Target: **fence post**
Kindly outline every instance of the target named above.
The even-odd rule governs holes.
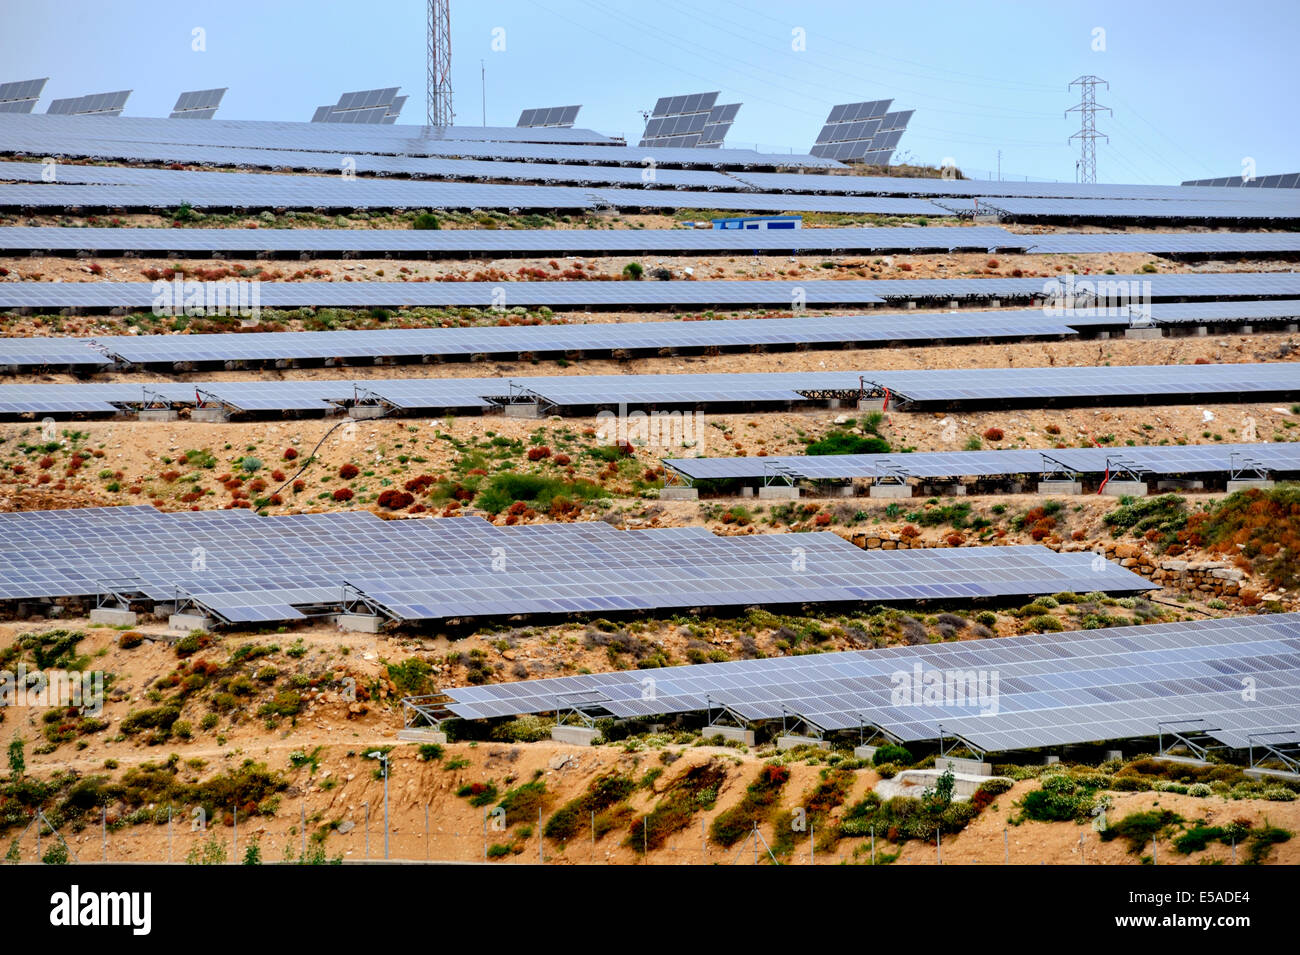
[[[238,865],[238,840],[237,817],[238,807],[236,803],[232,811],[233,827],[233,857],[232,862]]]
[[[429,860],[429,805],[427,802],[424,811],[424,858],[427,863]]]
[[[544,850],[544,846],[542,832],[542,811],[539,805],[538,814],[538,820],[537,833],[539,841],[539,863],[545,865]]]
[[[365,857],[368,861],[369,855],[369,803],[366,801],[362,803],[365,810],[365,826],[364,835]]]
[[[1009,838],[1008,829],[1004,826],[1004,864],[1009,864]]]
[[[101,829],[102,839],[102,861],[107,863],[108,847],[106,821],[107,810],[105,805],[102,809]]]

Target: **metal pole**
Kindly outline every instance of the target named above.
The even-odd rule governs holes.
[[[102,809],[101,829],[102,839],[102,861],[107,862],[107,850],[108,846],[106,824],[106,805]],[[1234,851],[1235,853],[1235,844]]]
[[[384,777],[384,823],[385,827],[384,840],[384,856],[385,860],[389,860],[389,835],[390,831],[389,824],[389,817],[388,780],[389,774],[388,759],[385,755],[382,761]]]
[[[304,790],[304,798],[300,808],[301,842],[302,861],[305,863],[307,854],[306,837],[305,808],[305,788]]]
[[[539,861],[541,864],[545,864],[544,852],[544,846],[542,834],[542,811],[539,806],[538,813],[538,825],[537,830],[539,842]]]
[[[1004,864],[1009,864],[1009,842],[1008,829],[1004,826]]]
[[[44,818],[38,809],[36,820],[36,857],[39,862],[42,858],[41,849],[41,824]]]
[[[941,839],[941,829],[936,828],[936,841],[937,863],[942,866]]]
[[[594,864],[595,858],[596,835],[594,829],[594,809],[591,812],[591,859]]]
[[[485,62],[481,58],[481,84],[482,106],[482,125],[486,128],[486,103],[485,70]]]
[[[810,864],[815,865],[815,825],[810,825]]]
[[[643,817],[643,860],[648,852],[648,813],[647,816]]]
[[[168,862],[170,865],[173,861],[173,838],[172,815],[172,809],[169,805],[168,810]]]
[[[705,823],[703,819],[701,819],[701,839],[702,859],[707,859],[707,833]]]
[[[362,803],[365,810],[365,827],[364,831],[365,843],[365,858],[369,859],[369,807],[368,800]]]
[[[486,862],[487,859],[487,843],[488,839],[487,834],[487,810],[485,805],[483,812],[483,857]]]
[[[1157,841],[1153,836],[1152,845],[1152,864],[1154,865],[1158,864],[1157,853]]]
[[[759,858],[759,849],[758,830],[757,823],[754,821],[753,826],[754,852],[754,864],[757,865]]]
[[[426,863],[429,858],[429,804],[426,803],[424,815],[424,824],[425,828],[424,832],[425,838],[425,847],[424,856]]]
[[[232,816],[233,822],[233,851],[234,859],[231,861],[235,864],[238,864],[238,839],[237,820],[238,806],[235,805]]]
[[[1232,838],[1231,846],[1232,852],[1232,864],[1235,865],[1236,863],[1236,855],[1235,834]]]
[[[873,867],[876,863],[876,855],[874,831],[874,824],[871,828],[871,858]]]

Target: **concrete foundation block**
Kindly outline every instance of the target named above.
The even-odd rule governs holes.
[[[791,500],[800,498],[800,488],[797,486],[779,485],[767,485],[758,488],[758,498],[763,499]]]
[[[1286,332],[1294,334],[1300,331],[1300,324],[1294,323],[1290,323],[1285,327]]]
[[[1147,496],[1150,488],[1146,482],[1138,481],[1118,481],[1112,480],[1105,485],[1102,494],[1109,496]]]
[[[703,739],[707,741],[719,736],[728,741],[737,741],[751,747],[755,746],[755,735],[753,731],[745,728],[720,725],[709,725],[702,729]]]
[[[1163,330],[1158,327],[1137,327],[1126,329],[1124,335],[1125,339],[1159,339],[1163,337]]]
[[[874,745],[862,745],[854,748],[854,758],[869,762],[873,761],[878,747]]]
[[[1060,495],[1080,495],[1084,492],[1082,482],[1076,481],[1053,480],[1038,482],[1036,493],[1041,496]]]
[[[778,750],[789,750],[801,746],[813,746],[825,750],[830,750],[830,742],[813,737],[796,735],[778,736],[775,742]]]
[[[504,405],[504,413],[505,417],[530,419],[535,419],[540,417],[540,406],[536,403],[518,403]]]
[[[1204,481],[1200,480],[1180,479],[1165,479],[1157,481],[1157,491],[1175,491],[1204,490]]]
[[[432,743],[440,745],[446,745],[448,741],[446,733],[429,727],[422,728],[416,727],[400,730],[397,737],[400,741],[418,743]]]
[[[342,631],[377,634],[382,628],[385,619],[377,615],[356,614],[338,614],[335,619],[337,627]]]
[[[600,734],[597,729],[583,726],[563,725],[557,725],[551,729],[551,737],[553,741],[567,744],[576,745],[590,746]]]
[[[194,630],[209,631],[215,622],[207,616],[196,614],[172,614],[168,619],[168,624],[170,629],[188,633]]]
[[[1247,335],[1254,333],[1254,327],[1250,325],[1241,325],[1238,330],[1240,334]]]
[[[855,496],[855,488],[852,484],[835,489],[835,495],[842,497],[851,497]]]
[[[1205,326],[1197,326],[1193,332],[1194,336],[1199,337],[1206,337],[1208,334],[1208,328]]]
[[[1111,337],[1110,332],[1106,331],[1098,331],[1097,336],[1098,340],[1107,340]]]
[[[101,623],[113,626],[125,625],[134,626],[137,622],[137,614],[128,609],[106,608],[96,608],[90,611],[89,618],[92,623]]]
[[[742,497],[751,498],[755,496],[755,489],[751,486],[744,486],[740,489]]]
[[[1226,488],[1229,493],[1252,488],[1263,490],[1271,489],[1275,486],[1275,482],[1271,480],[1255,479],[1239,479],[1226,481]]]
[[[864,398],[857,401],[857,410],[862,411],[884,411],[884,398]]]
[[[353,419],[358,420],[367,420],[381,417],[384,412],[383,407],[378,405],[354,405],[348,409],[348,416]]]
[[[896,499],[905,498],[910,499],[913,495],[913,489],[911,485],[905,484],[872,484],[869,488],[869,496],[873,498],[891,498]]]
[[[223,408],[208,407],[202,408],[195,407],[191,412],[191,421],[195,422],[218,423],[228,422],[229,418],[227,411]]]
[[[138,415],[138,420],[144,422],[173,422],[178,420],[179,415],[176,410],[168,409],[142,409]]]
[[[1122,750],[1107,750],[1105,753],[1105,761],[1121,761],[1124,759]]]
[[[658,497],[662,500],[699,500],[699,490],[693,487],[667,486],[660,489]]]
[[[952,757],[935,757],[934,768],[942,773],[947,770],[968,775],[993,776],[993,769],[992,765],[981,760],[976,759]]]

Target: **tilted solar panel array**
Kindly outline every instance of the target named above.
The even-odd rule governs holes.
[[[261,308],[423,306],[512,307],[516,305],[559,307],[587,306],[611,308],[726,305],[786,307],[878,304],[888,300],[1042,300],[1068,307],[1097,305],[1107,307],[1167,298],[1300,297],[1300,273],[1142,274],[1039,278],[915,279],[776,281],[720,280],[662,281],[598,281],[594,280],[487,282],[259,282],[257,288]],[[150,282],[23,282],[0,282],[0,309],[79,307],[153,309],[170,290]],[[210,286],[195,285],[190,287],[205,293]]]
[[[1017,236],[998,227],[830,228],[787,230],[672,229],[654,230],[520,229],[516,230],[270,229],[152,229],[32,227],[0,227],[0,250],[35,250],[55,254],[83,251],[130,251],[142,255],[179,253],[342,252],[484,256],[531,253],[540,255],[637,252],[723,253],[816,251],[853,252],[900,250],[1025,250],[1036,237]],[[689,177],[715,174],[684,171],[678,174]]]
[[[1183,303],[1156,304],[1124,311],[1063,310],[1047,315],[1040,309],[955,312],[909,312],[904,314],[669,322],[649,322],[471,328],[383,329],[360,331],[300,332],[256,332],[166,335],[102,336],[95,338],[0,338],[0,366],[24,367],[126,364],[249,362],[278,360],[421,359],[425,356],[458,357],[497,354],[506,355],[700,348],[923,341],[927,342],[1076,335],[1079,330],[1099,326],[1125,326],[1136,317],[1150,318],[1158,324],[1276,322],[1300,318],[1300,301]]]
[[[865,551],[830,533],[722,538],[693,529],[619,531],[603,522],[500,527],[476,518],[383,521],[364,511],[251,519],[242,515],[195,520],[134,507],[0,514],[0,600],[136,593],[155,601],[190,600],[232,623],[299,619],[303,608],[340,605],[357,596],[394,620],[415,621],[462,617],[819,602],[906,601],[1047,593],[1069,588],[1130,592],[1149,589],[1148,581],[1115,565],[1098,566],[1086,555],[1057,554],[1039,546],[889,553]]]
[[[1206,445],[1067,448],[839,455],[775,455],[763,457],[711,458],[666,458],[663,465],[691,480],[728,479],[761,480],[783,475],[815,480],[837,480],[886,477],[970,477],[1049,473],[1061,470],[1098,475],[1123,468],[1158,475],[1249,472],[1254,469],[1290,473],[1300,472],[1300,443],[1228,443]]]
[[[971,641],[598,674],[443,690],[453,699],[448,708],[466,720],[567,710],[575,699],[623,718],[729,709],[747,721],[799,716],[826,730],[880,729],[903,742],[959,737],[980,750],[995,752],[1157,736],[1163,722],[1193,720],[1228,747],[1247,748],[1250,733],[1300,726],[1300,614],[1281,614]],[[938,697],[921,695],[937,676]],[[1241,692],[1247,684],[1257,687],[1253,696]]]
[[[172,335],[103,336],[93,339],[47,338],[0,338],[0,366],[26,367],[83,364],[109,364],[114,359],[133,364],[380,358],[462,357],[483,354],[543,354],[579,351],[653,351],[665,348],[685,349],[822,344],[1071,336],[1077,331],[1065,318],[1046,318],[1039,309],[979,314],[913,313],[883,317],[857,316],[595,324],[313,332],[257,332]],[[1087,325],[1099,320],[1087,317],[1080,324]]]
[[[115,149],[122,145],[139,144],[255,148],[270,155],[279,150],[309,150],[346,155],[437,156],[538,161],[609,163],[642,166],[648,157],[660,165],[751,168],[843,168],[837,161],[798,154],[766,154],[744,149],[709,150],[706,154],[694,149],[652,149],[614,145],[614,141],[590,130],[549,127],[447,127],[367,125],[341,129],[334,124],[220,120],[202,124],[179,124],[164,120],[130,117],[113,126],[104,118],[0,115],[0,142],[7,151],[49,154],[52,146],[74,150],[78,153],[115,159]]]
[[[781,407],[808,402],[810,396],[836,392],[848,397],[882,386],[898,398],[921,405],[964,406],[987,402],[1032,401],[1040,403],[1093,402],[1126,399],[1154,402],[1213,396],[1236,401],[1300,394],[1300,363],[1279,362],[1255,364],[1065,367],[698,374],[546,376],[532,377],[190,382],[178,383],[38,384],[0,385],[0,414],[95,412],[112,413],[142,405],[145,386],[179,407],[194,406],[196,389],[235,409],[248,411],[315,410],[323,413],[355,400],[359,390],[371,393],[401,411],[479,409],[490,406],[523,388],[562,410],[613,407],[695,407],[745,404]]]

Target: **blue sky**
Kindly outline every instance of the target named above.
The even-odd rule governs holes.
[[[1260,175],[1300,170],[1300,129],[1294,104],[1300,4],[1283,0],[1234,8],[1213,0],[1074,4],[1017,2],[901,4],[759,0],[604,2],[597,0],[452,1],[453,82],[458,123],[482,123],[480,59],[486,66],[487,124],[513,125],[522,107],[582,103],[578,125],[635,139],[643,126],[639,113],[662,95],[721,89],[720,102],[743,102],[729,145],[806,152],[833,103],[893,97],[896,107],[918,110],[899,148],[919,162],[938,163],[949,156],[969,174],[1001,169],[1009,176],[1072,180],[1078,149],[1066,141],[1079,122],[1063,114],[1078,98],[1066,85],[1082,73],[1109,80],[1097,99],[1115,111],[1097,122],[1111,140],[1098,146],[1099,181],[1156,183],[1240,173],[1244,156],[1254,158]],[[307,120],[317,105],[334,102],[342,91],[399,84],[410,95],[405,121],[423,121],[425,18],[423,0],[375,0],[369,3],[293,0],[233,0],[24,3],[6,1],[0,34],[0,81],[50,76],[39,112],[51,98],[133,88],[126,115],[165,116],[180,90],[230,86],[219,118]],[[192,30],[205,30],[206,51],[192,50]],[[806,36],[805,50],[792,49],[796,27]],[[1104,30],[1104,50],[1094,50],[1096,28]]]

